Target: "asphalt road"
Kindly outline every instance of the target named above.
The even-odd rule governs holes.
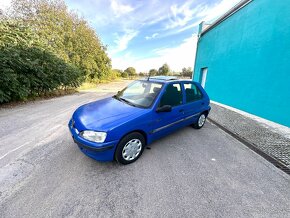
[[[97,162],[83,155],[73,142],[67,127],[67,123],[73,112],[79,105],[108,96],[110,92],[114,92],[125,84],[121,82],[108,85],[103,85],[94,92],[81,93],[73,95],[35,102],[0,110],[0,217],[181,217],[290,217],[290,177],[209,122],[200,131],[187,127],[152,144],[150,150],[146,149],[141,158],[133,164],[125,166],[119,165],[115,162],[103,163]]]

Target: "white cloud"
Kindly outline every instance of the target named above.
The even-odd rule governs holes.
[[[222,0],[221,2],[216,4],[212,7],[210,7],[204,6],[202,10],[201,9],[197,15],[195,16],[200,17],[205,21],[210,22],[211,22],[224,14],[238,3],[241,1],[239,0]]]
[[[8,9],[8,8],[11,4],[11,0],[1,0],[0,3],[0,9],[4,11],[7,9]]]
[[[197,6],[193,6],[193,1],[185,1],[187,2],[180,6],[179,6],[176,4],[175,4],[170,7],[171,15],[169,19],[169,21],[166,26],[166,29],[173,29],[177,27],[182,27],[189,23],[195,16],[195,15],[199,9],[199,7]]]
[[[192,16],[186,16],[185,15],[183,19],[177,19],[174,23],[171,18],[171,23],[167,24],[167,29],[174,29],[171,31],[169,31],[162,36],[167,36],[176,34],[184,31],[190,29],[192,29],[198,26],[202,21],[206,21],[206,23],[211,23],[215,20],[217,19],[224,14],[238,3],[241,1],[239,0],[222,0],[222,1],[210,7],[208,5],[202,4],[194,7],[196,8],[191,10],[193,12]],[[174,10],[173,14],[177,14],[178,9],[174,9]]]
[[[117,0],[111,0],[111,7],[116,17],[119,17],[125,14],[127,14],[134,11],[135,10],[131,5],[127,4],[123,4]]]
[[[162,66],[163,63],[168,63],[171,69],[175,71],[180,71],[184,67],[193,67],[194,65],[197,37],[198,36],[194,35],[189,38],[185,39],[180,45],[175,47],[169,48],[155,49],[156,57],[149,58],[143,59],[138,59],[134,58],[131,54],[126,56],[126,58],[123,57],[119,58],[114,58],[112,62],[114,68],[122,69],[126,69],[128,66],[132,66],[136,68],[138,72],[147,72],[153,68],[157,69]]]
[[[145,39],[148,40],[156,38],[159,34],[157,33],[155,33],[150,36],[146,36]]]
[[[105,30],[102,35],[109,47],[109,53],[112,59],[113,67],[123,69],[133,65],[138,71],[147,71],[153,68],[158,68],[163,64],[167,62],[173,70],[180,70],[184,67],[193,67],[194,63],[196,46],[196,37],[188,38],[181,42],[177,41],[180,36],[176,39],[176,47],[162,48],[159,47],[166,45],[167,36],[173,35],[187,30],[196,31],[196,28],[201,21],[211,22],[223,14],[241,0],[211,0],[209,5],[205,1],[189,0],[180,1],[176,0],[165,1],[157,0],[136,1],[128,0],[85,0],[81,1],[75,0],[65,0],[69,2],[74,2],[73,8],[82,10],[83,15],[93,21],[95,28],[100,31]],[[158,47],[154,50],[148,51],[147,55],[152,53],[156,54],[149,58],[141,59],[144,54],[144,50],[140,54],[137,46],[135,50],[130,45],[135,37],[141,42],[147,40],[154,39],[154,45],[158,43],[160,39],[165,41]],[[114,34],[106,30],[113,30]],[[145,35],[148,32],[153,35]],[[188,31],[184,37],[187,38]],[[0,0],[1,4],[4,1]]]
[[[130,41],[138,35],[138,31],[132,30],[125,30],[125,32],[122,36],[116,35],[116,38],[114,42],[116,43],[116,46],[113,47],[111,51],[112,53],[113,54],[126,50]]]

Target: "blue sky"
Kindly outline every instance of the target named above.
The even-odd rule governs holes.
[[[112,60],[113,68],[125,69],[130,66],[134,67],[139,71],[148,71],[153,68],[158,68],[164,63],[168,63],[171,69],[178,71],[183,67],[193,67],[195,55],[196,43],[196,36],[198,24],[202,21],[211,22],[220,16],[240,1],[238,0],[167,0],[169,1],[161,0],[65,0],[69,8],[76,11],[89,21],[90,25],[94,28],[104,44],[108,46],[108,53]],[[10,0],[1,0],[0,4],[0,8],[8,4]]]

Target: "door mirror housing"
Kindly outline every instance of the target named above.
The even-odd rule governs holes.
[[[171,112],[172,110],[172,106],[170,105],[165,105],[161,107],[158,107],[156,110],[156,112]]]

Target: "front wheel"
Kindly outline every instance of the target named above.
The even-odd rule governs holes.
[[[137,132],[133,132],[125,136],[119,143],[116,150],[115,154],[115,158],[119,163],[124,164],[128,164],[132,163],[138,159],[142,154],[144,149],[145,144],[145,140],[143,135]]]
[[[202,113],[199,117],[196,123],[195,123],[191,126],[196,129],[200,129],[204,126],[206,119],[206,114],[204,113]]]

